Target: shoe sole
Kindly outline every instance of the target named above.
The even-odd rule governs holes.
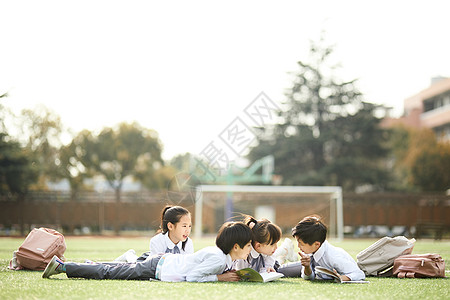
[[[52,270],[56,269],[55,264],[58,264],[58,262],[56,262],[57,257],[55,256],[54,256],[47,266],[43,273],[42,278],[48,278],[52,275],[49,274],[53,271]]]

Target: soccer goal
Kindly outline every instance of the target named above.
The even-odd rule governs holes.
[[[342,240],[344,235],[343,212],[343,205],[342,188],[338,186],[266,186],[244,185],[201,185],[196,187],[195,218],[195,224],[194,233],[196,238],[201,238],[207,222],[213,217],[218,215],[218,211],[227,209],[227,198],[231,198],[233,202],[232,208],[234,213],[243,213],[250,214],[256,217],[265,217],[278,224],[285,232],[296,224],[303,217],[310,214],[318,214],[325,218],[329,231],[329,237]],[[213,228],[214,224],[209,227]]]

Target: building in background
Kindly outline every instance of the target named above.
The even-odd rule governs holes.
[[[427,88],[412,96],[404,100],[404,116],[398,119],[392,119],[388,118],[384,120],[383,125],[387,127],[400,123],[417,128],[423,127],[430,128],[435,132],[438,139],[450,141],[450,78],[438,77],[431,79],[431,85]]]

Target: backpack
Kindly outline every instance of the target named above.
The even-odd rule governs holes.
[[[405,236],[387,237],[388,236],[382,238],[364,250],[357,254],[357,263],[360,269],[364,272],[366,276],[388,276],[392,274],[385,271],[393,266],[394,259],[401,255],[410,254],[414,246],[415,240],[414,238],[408,240]]]
[[[439,254],[417,254],[415,255],[404,255],[397,257],[394,261],[393,273],[395,277],[402,278],[422,278],[427,277],[436,278],[445,278],[445,262]]]
[[[31,270],[44,270],[46,266],[50,261],[54,255],[58,256],[61,260],[66,249],[65,239],[62,234],[55,230],[47,228],[34,228],[28,235],[23,243],[15,253],[18,266],[16,269],[20,269],[23,268]]]

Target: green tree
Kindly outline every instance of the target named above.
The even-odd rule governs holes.
[[[103,129],[99,135],[86,134],[81,137],[79,158],[83,166],[95,173],[102,174],[111,187],[115,190],[116,196],[116,201],[120,203],[121,192],[124,180],[128,176],[138,179],[153,177],[155,171],[161,168],[164,163],[161,157],[162,145],[156,132],[152,130],[143,128],[137,123],[128,124],[126,123],[120,123],[116,129],[110,128]]]
[[[4,121],[6,113],[6,109],[0,102],[0,132],[6,132],[6,127],[4,123]],[[2,94],[0,94],[0,99],[8,96],[8,94],[6,93]]]
[[[16,197],[25,195],[28,191],[29,186],[37,179],[37,173],[30,160],[27,151],[21,147],[19,143],[11,140],[8,135],[4,133],[0,133],[0,191],[4,194],[8,193]]]
[[[29,188],[37,179],[37,172],[29,158],[30,156],[26,149],[22,148],[18,142],[12,141],[8,135],[4,133],[0,133],[0,195],[2,195],[20,202],[24,205],[25,197],[28,192]],[[24,219],[21,213],[19,222],[21,235],[23,235],[25,231],[24,224]]]
[[[275,173],[283,176],[283,184],[298,185],[339,185],[348,190],[353,190],[357,187],[366,185],[383,189],[388,177],[382,161],[387,152],[383,144],[387,136],[378,125],[380,120],[374,116],[379,106],[362,101],[362,96],[356,87],[355,81],[342,81],[333,74],[339,66],[330,64],[334,47],[326,45],[322,37],[318,43],[312,42],[310,48],[310,63],[298,62],[299,70],[295,73],[292,85],[286,92],[286,100],[278,113],[282,121],[276,126],[269,128],[260,128],[258,137],[259,145],[252,149],[249,155],[250,160],[254,161],[268,154],[273,154],[275,158]]]
[[[409,190],[416,190],[432,192],[440,192],[445,191],[450,188],[450,174],[448,171],[450,168],[450,143],[443,141],[438,141],[434,133],[431,129],[426,128],[416,129],[399,125],[391,129],[393,133],[390,142],[394,173],[396,176],[396,180],[399,184],[400,189]]]
[[[69,182],[71,194],[71,201],[75,201],[80,191],[86,188],[84,182],[85,179],[93,176],[92,171],[88,169],[83,165],[82,160],[85,153],[83,148],[85,139],[89,138],[92,134],[87,130],[83,130],[72,140],[70,144],[61,146],[58,152],[58,156],[56,164],[57,166],[57,170],[54,177],[66,179]]]
[[[24,109],[21,113],[20,120],[22,133],[21,137],[26,148],[29,149],[30,157],[37,169],[39,176],[38,184],[32,188],[36,189],[47,189],[47,182],[52,179],[54,180],[58,179],[57,163],[58,149],[61,144],[61,135],[63,131],[63,126],[60,117],[45,107],[41,106],[33,110],[29,109]]]
[[[0,194],[12,196],[14,198],[23,201],[25,195],[28,191],[30,185],[36,181],[37,173],[29,157],[29,152],[25,149],[6,132],[6,128],[3,123],[4,119],[3,118],[9,111],[0,102],[0,114],[2,117],[0,121],[0,190]],[[5,93],[0,95],[0,99],[9,96]]]

